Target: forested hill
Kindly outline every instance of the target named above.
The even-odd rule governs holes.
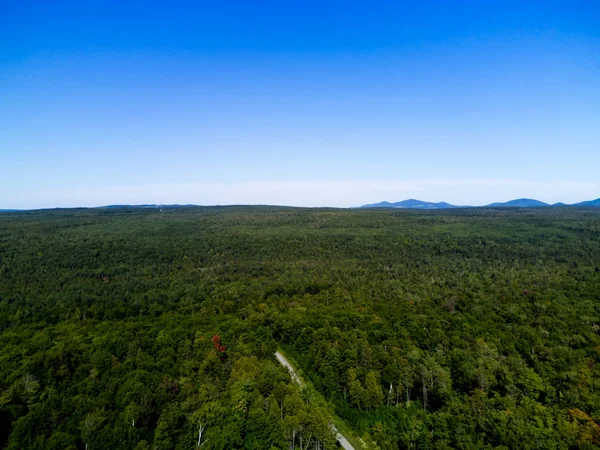
[[[165,210],[124,208],[7,213],[0,216],[0,448],[15,449],[203,449],[333,449],[336,444],[330,425],[334,412],[371,448],[485,449],[490,448],[597,448],[600,438],[600,210],[559,209],[410,211],[406,210],[318,210],[261,207],[187,208]],[[273,356],[279,346],[296,362],[328,406],[294,384]]]

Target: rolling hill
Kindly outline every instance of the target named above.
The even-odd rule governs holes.
[[[403,201],[392,203],[386,201],[378,203],[361,206],[361,208],[394,208],[417,209],[441,209],[460,208],[461,206],[452,205],[446,202],[429,202],[413,199],[409,199]]]
[[[522,199],[517,199],[505,202],[498,202],[487,205],[489,207],[541,207],[550,206],[548,203],[542,202],[538,200],[525,198],[520,198]]]
[[[577,203],[573,206],[589,206],[600,207],[600,198],[594,200],[581,202],[579,203]]]

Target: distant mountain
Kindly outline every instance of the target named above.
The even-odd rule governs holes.
[[[588,201],[580,202],[575,204],[574,206],[591,206],[600,207],[600,198],[597,198],[599,199]]]
[[[452,205],[448,203],[444,202],[435,203],[433,202],[427,202],[419,200],[413,199],[408,199],[400,202],[392,203],[386,201],[378,203],[361,206],[361,208],[394,208],[417,209],[441,209],[460,208],[461,206]]]
[[[549,204],[533,199],[521,198],[523,199],[517,199],[502,203],[503,202],[493,203],[486,206],[490,207],[541,207],[550,206]]]
[[[394,206],[394,204],[390,202],[386,201],[385,201],[377,203],[364,205],[359,208],[393,208]]]
[[[458,206],[443,202],[436,203],[423,201],[414,199],[410,199],[394,203],[386,201],[378,203],[364,205],[359,208],[393,208],[416,209],[440,209],[463,208],[475,208],[472,206]],[[525,198],[521,198],[505,202],[497,202],[485,206],[488,207],[506,207],[527,208],[550,207],[567,207],[571,206],[592,207],[600,207],[600,198],[594,200],[577,203],[571,205],[560,202],[551,205],[547,203],[538,200]]]

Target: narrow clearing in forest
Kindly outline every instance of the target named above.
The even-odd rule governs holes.
[[[288,360],[278,351],[274,353],[278,361],[287,369],[291,376],[292,380],[300,386],[303,387],[305,386],[294,368]],[[350,443],[346,437],[341,434],[333,424],[332,429],[336,434],[336,438],[341,447],[347,450],[356,450],[354,446]]]

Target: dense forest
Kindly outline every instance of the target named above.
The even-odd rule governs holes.
[[[338,446],[331,424],[345,424],[365,449],[557,449],[596,448],[600,442],[600,209],[481,209],[434,211],[302,209],[262,207],[73,209],[0,214],[0,448],[9,449],[308,449],[327,450]],[[296,385],[273,355],[278,348],[296,362],[311,388]]]

